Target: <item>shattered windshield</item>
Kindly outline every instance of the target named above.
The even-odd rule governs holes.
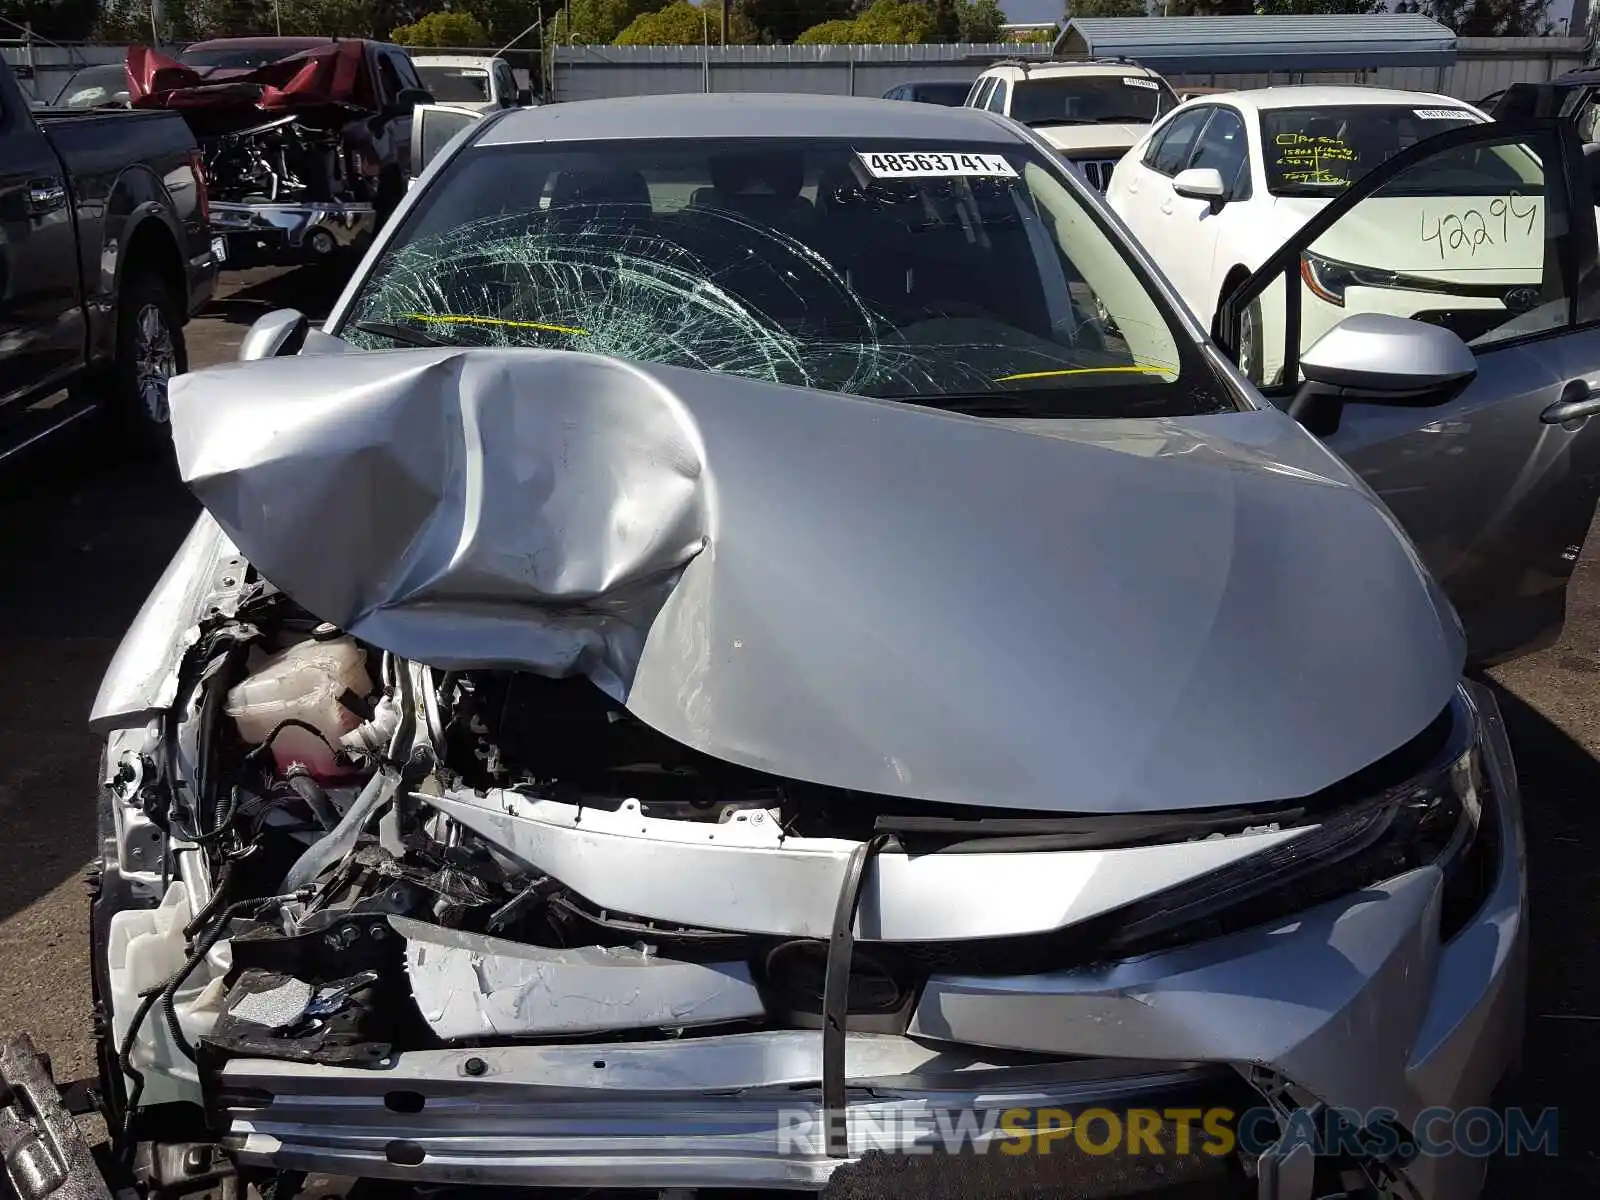
[[[1133,124],[1150,123],[1160,114],[1176,106],[1176,98],[1164,81],[1141,75],[1075,75],[1014,81],[1009,115],[1020,123],[1036,126],[1055,124]]]
[[[733,374],[765,381],[989,413],[1103,416],[1186,415],[1231,407],[1194,341],[1177,331],[1117,246],[1052,165],[1016,144],[930,147],[849,142],[673,142],[484,146],[459,155],[430,187],[359,289],[338,334],[363,348],[442,344],[544,347]]]
[[[416,69],[424,85],[438,103],[480,103],[490,99],[489,76],[486,70],[471,68],[424,65],[418,64]]]

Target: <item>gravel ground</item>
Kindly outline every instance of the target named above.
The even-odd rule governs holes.
[[[59,1079],[91,1074],[83,873],[92,849],[96,745],[84,725],[105,662],[198,510],[196,504],[160,467],[120,459],[113,449],[82,436],[56,441],[0,475],[0,813],[0,1029],[26,1027],[53,1054]],[[1600,1150],[1588,1135],[1600,1107],[1585,1085],[1600,1074],[1600,966],[1593,931],[1600,927],[1600,889],[1594,888],[1590,848],[1600,844],[1600,761],[1600,537],[1591,536],[1572,589],[1568,629],[1559,645],[1494,673],[1525,791],[1535,914],[1526,1070],[1510,1099],[1534,1107],[1562,1108],[1561,1154],[1496,1164],[1492,1196],[1600,1195]],[[197,366],[231,359],[249,320],[271,308],[290,305],[321,314],[336,294],[332,281],[305,271],[234,275],[210,310],[189,329],[191,361]]]

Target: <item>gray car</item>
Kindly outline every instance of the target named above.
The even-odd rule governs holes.
[[[104,859],[94,918],[108,1124],[148,1175],[202,1142],[247,1181],[360,1176],[434,1188],[836,1189],[840,1194],[991,1194],[1464,1197],[1479,1190],[1486,1150],[1554,1135],[1539,1114],[1500,1118],[1485,1107],[1520,1053],[1527,934],[1525,856],[1516,776],[1495,698],[1463,672],[1479,658],[1451,603],[1478,614],[1499,655],[1547,637],[1598,489],[1588,406],[1570,383],[1600,369],[1574,299],[1595,268],[1594,226],[1553,216],[1590,200],[1554,127],[1474,126],[1404,150],[1310,222],[1313,237],[1414,165],[1450,154],[1449,188],[1487,146],[1526,142],[1552,180],[1540,203],[1559,257],[1543,326],[1471,349],[1450,328],[1365,306],[1292,361],[1292,414],[1265,400],[1196,324],[1096,194],[1029,130],[983,110],[822,97],[687,95],[510,110],[470,125],[437,153],[319,331],[288,311],[261,318],[237,363],[174,380],[171,418],[181,471],[207,509],[130,630],[95,700],[92,727],[105,738]],[[1239,312],[1298,277],[1291,245],[1239,294]]]

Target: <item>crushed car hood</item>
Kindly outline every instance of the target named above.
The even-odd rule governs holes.
[[[296,53],[256,69],[203,72],[182,64],[147,46],[131,46],[126,57],[131,106],[138,108],[168,108],[246,114],[324,109],[378,109],[378,98],[369,72],[363,41],[342,41]]]
[[[1265,802],[1307,795],[1374,761],[1421,730],[1449,701],[1465,655],[1458,625],[1385,509],[1319,445],[1276,410],[1176,420],[995,422],[905,405],[581,354],[513,349],[426,349],[322,355],[223,366],[172,381],[172,422],[181,475],[259,572],[316,615],[401,656],[444,669],[506,668],[589,677],[664,735],[724,760],[819,784],[920,800],[1069,812],[1137,811]]]

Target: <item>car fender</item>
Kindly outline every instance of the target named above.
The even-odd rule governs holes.
[[[166,235],[172,248],[171,275],[181,284],[177,297],[187,312],[186,264],[182,253],[186,238],[170,191],[154,171],[139,163],[123,170],[111,186],[106,199],[103,231],[98,256],[99,275],[88,299],[91,305],[91,361],[104,361],[114,352],[117,300],[125,283],[129,247],[135,244],[148,223],[154,222]]]
[[[231,614],[243,590],[244,559],[210,513],[203,510],[126,632],[103,677],[90,713],[90,729],[101,734],[132,724],[169,709],[177,701],[180,663],[199,635],[198,619],[213,609]]]

